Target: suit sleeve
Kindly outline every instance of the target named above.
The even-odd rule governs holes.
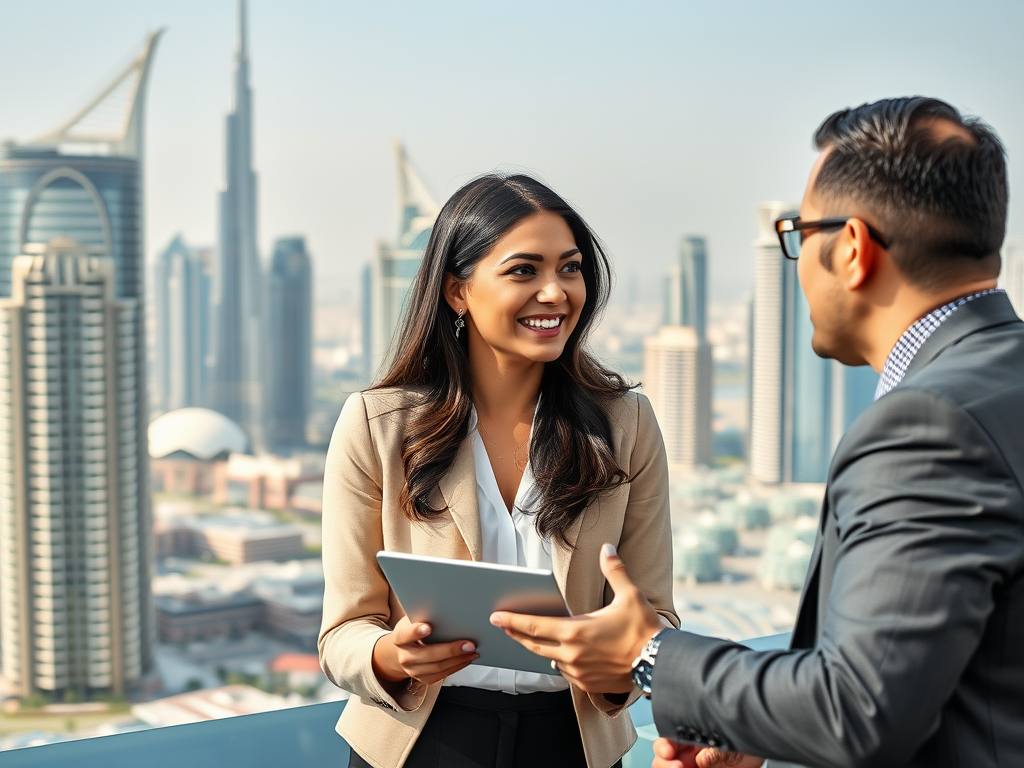
[[[355,393],[347,399],[332,436],[325,468],[323,508],[323,562],[325,582],[324,610],[318,645],[321,666],[327,677],[340,688],[392,709],[415,710],[423,700],[426,686],[409,684],[397,691],[385,689],[372,670],[372,652],[377,641],[391,631],[390,587],[374,556],[383,549],[382,510],[382,467],[370,432],[365,402],[361,394]]]
[[[672,541],[667,457],[662,436],[649,399],[639,394],[636,439],[630,458],[628,498],[617,550],[633,581],[659,613],[666,628],[678,628],[679,622],[673,602]],[[595,706],[612,716],[633,703],[641,694],[636,688],[624,704],[616,705],[601,696],[592,696]],[[615,594],[605,585],[605,604],[610,603]]]
[[[903,765],[940,726],[940,714],[978,646],[993,606],[993,593],[1021,566],[1021,490],[997,447],[972,417],[953,403],[929,393],[910,389],[893,391],[875,405],[854,425],[837,452],[829,487],[829,526],[835,526],[839,544],[825,618],[816,648],[783,652],[755,652],[730,642],[679,632],[663,642],[655,667],[653,709],[659,733],[684,741],[711,743],[750,754],[813,765],[886,767]]]

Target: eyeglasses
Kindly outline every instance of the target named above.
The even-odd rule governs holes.
[[[807,233],[812,230],[825,230],[842,228],[852,217],[828,218],[810,221],[801,221],[798,215],[780,217],[775,223],[775,227],[780,243],[783,254],[787,259],[798,260],[802,245]],[[870,237],[884,248],[889,248],[889,241],[887,237],[870,225],[864,222]]]

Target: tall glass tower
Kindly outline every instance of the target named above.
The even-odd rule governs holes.
[[[312,390],[312,263],[303,237],[286,237],[276,241],[267,280],[267,341],[269,364],[267,369],[268,415],[269,440],[272,447],[281,451],[306,445],[305,428],[310,409]]]
[[[64,690],[126,692],[151,668],[155,626],[149,588],[152,563],[152,539],[148,485],[147,428],[149,411],[145,373],[142,162],[144,101],[150,65],[159,33],[155,33],[134,60],[84,108],[57,129],[28,143],[6,143],[0,156],[0,391],[4,392],[0,422],[0,648],[5,679],[21,696]]]
[[[399,179],[399,225],[397,242],[379,242],[377,256],[372,265],[370,279],[371,294],[367,313],[364,307],[364,316],[368,315],[371,321],[369,370],[373,372],[387,363],[391,343],[399,324],[409,290],[421,263],[439,208],[409,161],[402,144],[396,141],[394,145]]]
[[[703,341],[706,337],[707,311],[707,247],[705,238],[696,236],[685,236],[681,240],[677,262],[672,266],[666,285],[665,315],[664,324],[671,326],[684,326],[694,328],[699,340]]]
[[[235,57],[233,110],[226,118],[226,152],[225,185],[219,196],[219,237],[218,264],[214,289],[214,340],[212,353],[214,362],[209,391],[210,406],[239,423],[248,433],[255,447],[264,447],[264,410],[262,342],[261,282],[260,265],[257,248],[257,181],[252,162],[252,93],[249,83],[249,64],[245,0],[239,0],[239,34]]]
[[[755,244],[756,261],[755,290],[751,329],[751,362],[750,475],[764,483],[824,483],[833,452],[843,433],[872,401],[878,377],[869,367],[851,368],[817,356],[810,345],[813,332],[807,303],[799,284],[795,262],[783,258],[774,229],[774,220],[795,206],[775,202],[762,204],[757,210],[761,233]]]
[[[210,344],[209,310],[212,287],[211,252],[207,249],[190,248],[179,234],[158,256],[155,268],[152,294],[154,306],[154,404],[158,411],[169,411],[185,407],[206,405],[207,360]]]

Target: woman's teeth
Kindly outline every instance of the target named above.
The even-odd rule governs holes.
[[[561,324],[563,318],[551,319],[539,319],[527,318],[522,320],[523,324],[532,328],[545,329],[549,329],[557,327]]]

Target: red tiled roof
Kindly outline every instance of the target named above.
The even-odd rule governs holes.
[[[287,653],[282,653],[273,659],[270,664],[270,671],[275,673],[312,672],[320,673],[321,669],[319,662],[318,656],[311,654]]]

